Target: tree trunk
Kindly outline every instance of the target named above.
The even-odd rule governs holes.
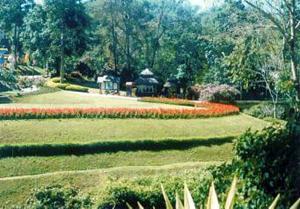
[[[14,50],[13,48],[14,60],[15,60],[13,68],[16,69],[17,63],[17,44],[18,46],[17,41],[17,26],[15,23],[14,30],[14,36],[13,40]]]
[[[290,24],[290,31],[291,35],[289,44],[290,48],[290,53],[291,59],[290,57],[291,67],[292,79],[296,87],[297,93],[296,100],[299,101],[300,94],[298,73],[297,66],[297,58],[296,43],[297,39],[296,34],[296,27],[295,20],[296,16],[295,9],[296,5],[295,4],[295,0],[291,0],[291,7],[289,12]]]
[[[62,32],[61,37],[61,57],[60,72],[60,82],[63,83],[64,81],[65,70],[64,69],[64,32]]]

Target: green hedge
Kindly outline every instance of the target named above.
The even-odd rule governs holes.
[[[65,83],[60,83],[60,78],[54,78],[50,79],[50,80],[46,82],[46,86],[53,88],[58,88],[64,90],[73,91],[84,92],[88,92],[89,88],[83,86],[71,84],[67,82]]]
[[[83,92],[87,92],[90,90],[88,88],[76,85],[69,85],[67,86],[66,86],[65,90],[74,91]]]
[[[201,139],[179,140],[173,139],[154,141],[156,140],[122,141],[108,141],[96,143],[86,144],[53,144],[35,145],[37,144],[29,145],[6,145],[0,146],[0,158],[12,157],[27,156],[44,156],[67,155],[79,155],[101,153],[106,153],[124,151],[157,151],[173,149],[179,150],[183,150],[199,146],[206,146],[219,145],[225,143],[229,143],[233,141],[233,137],[227,137],[223,138],[215,138],[203,140]]]

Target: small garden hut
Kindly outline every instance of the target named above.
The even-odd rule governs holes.
[[[140,73],[139,78],[135,81],[136,89],[137,87],[136,95],[140,97],[147,96],[156,96],[157,94],[157,90],[159,83],[154,76],[154,75],[149,69],[145,69]]]
[[[99,77],[98,76],[97,82],[99,86],[100,92],[101,93],[109,94],[112,93],[118,93],[120,88],[120,78],[116,76],[110,75],[104,75]]]

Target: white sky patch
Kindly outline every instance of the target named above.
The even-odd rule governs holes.
[[[43,0],[36,0],[34,1],[38,4],[42,4],[43,2]]]
[[[223,0],[190,0],[191,3],[198,6],[202,9],[205,10],[210,8],[223,2],[221,1]]]

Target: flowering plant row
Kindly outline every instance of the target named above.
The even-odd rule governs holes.
[[[236,114],[239,112],[239,108],[235,106],[231,105],[220,104],[214,103],[202,103],[200,108],[184,108],[180,109],[158,108],[0,108],[0,120],[13,119],[35,119],[58,118],[146,118],[169,119],[184,118],[189,119],[196,118],[215,117]]]
[[[193,101],[184,99],[170,98],[151,97],[141,97],[139,101],[145,102],[158,103],[169,104],[173,105],[190,106],[194,107],[196,103]]]

